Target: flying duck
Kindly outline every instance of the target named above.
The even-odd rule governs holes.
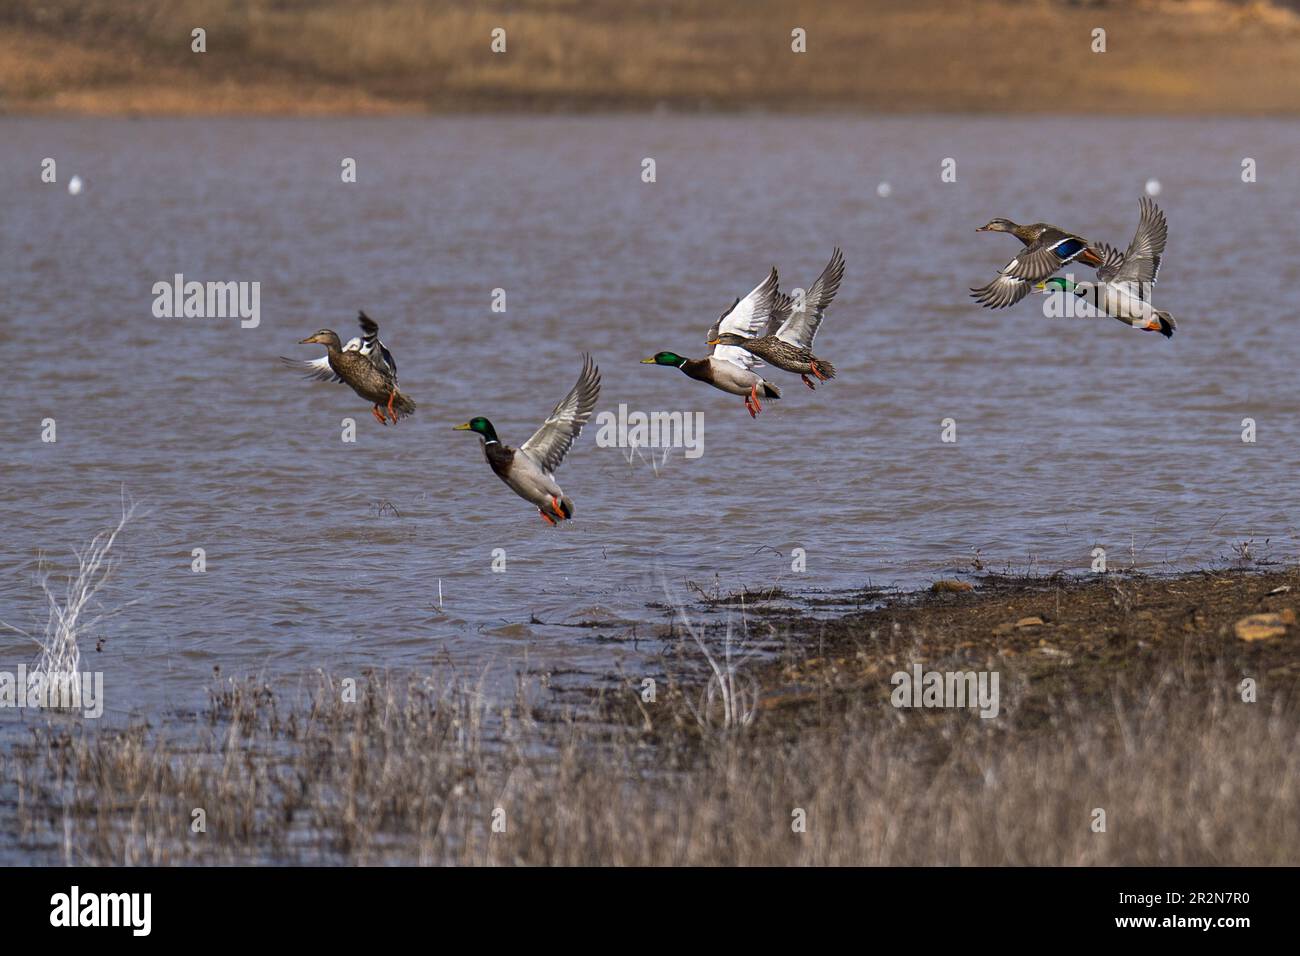
[[[736,346],[780,369],[799,374],[807,387],[814,390],[816,386],[807,378],[810,373],[821,382],[836,376],[836,370],[833,364],[812,354],[812,344],[826,311],[837,292],[842,279],[845,264],[842,251],[836,247],[828,264],[807,293],[801,310],[794,309],[791,297],[780,292],[765,333],[752,339],[733,332],[724,332],[709,341],[709,345]]]
[[[735,345],[715,344],[706,358],[689,359],[670,351],[662,351],[642,360],[642,364],[653,364],[676,367],[689,377],[704,382],[728,393],[745,396],[745,406],[753,419],[762,411],[758,394],[761,389],[765,398],[778,399],[782,396],[779,387],[766,380],[753,370],[763,365],[757,356]],[[744,338],[751,338],[767,326],[777,298],[777,270],[773,268],[766,279],[742,299],[737,299],[731,308],[724,312],[709,331],[707,340],[714,341],[724,334],[736,334]]]
[[[388,424],[387,414],[394,423],[412,413],[417,405],[398,388],[395,361],[389,349],[379,340],[377,324],[362,311],[358,320],[363,334],[360,339],[352,338],[345,347],[335,331],[323,329],[298,344],[319,344],[326,347],[326,355],[316,360],[306,361],[281,357],[281,361],[288,366],[306,372],[308,378],[347,384],[361,397],[372,403],[372,414],[382,424]]]
[[[1048,293],[1059,290],[1071,292],[1089,302],[1100,312],[1141,330],[1157,331],[1169,339],[1177,327],[1172,314],[1154,308],[1150,301],[1152,287],[1156,281],[1167,236],[1167,224],[1164,214],[1152,200],[1144,196],[1140,198],[1140,220],[1134,236],[1125,253],[1102,243],[1103,264],[1097,271],[1097,283],[1077,283],[1066,277],[1054,277],[1038,284],[1038,288]]]
[[[556,406],[541,427],[517,450],[500,442],[493,424],[485,417],[476,417],[453,429],[472,431],[480,436],[485,457],[493,472],[517,494],[537,507],[542,518],[552,525],[573,517],[574,505],[555,481],[554,474],[591,415],[597,401],[600,387],[600,374],[590,355],[584,354],[582,368],[576,384]]]
[[[1097,268],[1103,264],[1101,256],[1086,239],[1046,223],[1021,225],[1004,218],[994,218],[976,232],[1005,232],[1016,236],[1027,247],[1001,269],[997,278],[981,288],[971,290],[972,296],[985,308],[1003,308],[1018,302],[1031,291],[1035,284],[1048,278],[1063,266],[1076,260]]]

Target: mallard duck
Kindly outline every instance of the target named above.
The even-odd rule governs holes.
[[[1021,240],[1026,249],[1001,269],[998,277],[983,287],[971,290],[972,296],[985,308],[1004,308],[1019,301],[1032,290],[1035,283],[1045,280],[1064,265],[1076,260],[1094,267],[1102,266],[1103,261],[1100,254],[1086,239],[1046,223],[1019,225],[1005,218],[996,218],[976,230],[1011,233]]]
[[[807,377],[811,372],[820,382],[835,377],[837,371],[831,363],[813,355],[812,344],[827,309],[838,290],[844,272],[844,256],[837,246],[829,262],[805,296],[804,309],[795,312],[791,296],[779,293],[764,335],[751,338],[727,331],[708,341],[710,345],[736,346],[781,369],[799,374],[807,387],[814,390],[816,386]]]
[[[472,431],[480,436],[485,457],[493,472],[517,494],[537,507],[542,518],[552,525],[573,517],[574,505],[555,481],[554,474],[594,410],[600,387],[599,370],[588,354],[584,354],[582,368],[576,383],[538,430],[518,450],[501,443],[490,420],[484,417],[476,417],[453,429]]]
[[[384,365],[395,373],[396,369],[395,362],[389,350],[378,338],[378,325],[361,310],[358,321],[362,328],[364,337],[355,336],[342,346],[342,351],[353,351],[369,357],[378,351]],[[288,367],[305,372],[308,378],[342,384],[343,380],[330,368],[328,353],[316,359],[310,360],[293,359],[281,356],[280,361]]]
[[[1158,332],[1170,339],[1177,325],[1171,313],[1155,309],[1150,302],[1150,293],[1157,277],[1167,237],[1167,223],[1163,213],[1150,198],[1143,196],[1140,200],[1140,220],[1134,236],[1125,254],[1107,245],[1102,244],[1103,264],[1097,271],[1098,282],[1077,284],[1065,277],[1054,277],[1038,284],[1037,288],[1049,293],[1058,290],[1071,292],[1092,304],[1098,311],[1139,329]]]
[[[378,325],[362,311],[358,319],[363,335],[361,339],[353,338],[345,347],[335,331],[323,329],[298,344],[319,344],[326,347],[326,355],[311,362],[280,357],[286,365],[306,372],[309,378],[347,384],[361,397],[372,403],[372,414],[382,424],[388,423],[383,407],[394,422],[413,413],[416,403],[401,392],[398,386],[395,361],[390,351],[378,338]]]
[[[763,366],[756,356],[735,345],[713,345],[708,358],[690,359],[667,350],[642,360],[642,364],[653,364],[677,367],[691,378],[705,382],[725,392],[745,396],[745,407],[754,418],[762,411],[757,391],[761,388],[765,398],[779,399],[782,393],[776,385],[764,379],[752,369]],[[777,295],[777,272],[774,267],[767,278],[742,299],[738,298],[710,329],[707,337],[710,341],[718,339],[721,334],[736,334],[748,339],[767,326]]]

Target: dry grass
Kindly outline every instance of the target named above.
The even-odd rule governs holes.
[[[1300,21],[1290,0],[1141,0],[1091,3],[1060,0],[804,0],[661,0],[639,4],[617,0],[461,0],[433,5],[417,0],[178,0],[12,0],[0,8],[0,109],[30,112],[69,110],[104,113],[363,113],[434,110],[647,108],[662,105],[684,109],[737,108],[846,109],[875,111],[1296,112],[1292,78],[1300,71]],[[208,32],[208,53],[190,53],[190,30],[198,25]],[[490,53],[489,34],[498,25],[507,29],[508,53]],[[808,31],[808,54],[790,53],[790,32],[796,26]],[[1091,52],[1092,29],[1107,29],[1108,52]]]
[[[654,738],[626,727],[573,719],[539,720],[522,691],[508,707],[490,706],[475,687],[371,677],[361,684],[357,703],[343,703],[340,685],[328,681],[295,704],[254,683],[224,683],[215,690],[206,723],[165,734],[50,726],[0,757],[0,823],[26,861],[137,864],[290,862],[528,864],[1295,864],[1300,846],[1300,723],[1291,701],[1249,705],[1236,701],[1230,680],[1194,689],[1172,670],[1153,686],[1117,684],[1110,702],[1060,697],[1047,723],[1015,709],[992,721],[967,713],[894,711],[884,690],[795,731],[781,724]],[[1107,833],[1092,832],[1092,810],[1106,809]],[[206,811],[206,833],[191,832],[194,808]],[[806,833],[791,829],[796,809],[806,812]],[[505,832],[491,830],[496,809],[504,813]]]
[[[33,633],[3,621],[0,626],[28,638],[37,647],[37,654],[30,671],[42,675],[46,681],[66,681],[71,694],[63,703],[81,702],[81,639],[92,635],[103,622],[135,602],[130,602],[110,608],[100,602],[100,592],[109,584],[116,562],[111,550],[134,516],[135,504],[127,502],[124,492],[120,517],[115,526],[107,528],[94,535],[84,549],[73,552],[77,568],[67,574],[61,595],[51,588],[48,571],[42,570],[38,583],[45,601],[47,616],[42,630]]]
[[[750,594],[729,621],[673,616],[655,700],[642,699],[642,675],[564,707],[525,677],[509,696],[437,671],[424,676],[365,674],[352,696],[338,679],[286,692],[249,680],[216,683],[205,715],[152,728],[115,729],[69,716],[45,715],[26,740],[0,748],[0,830],[11,835],[0,861],[81,864],[315,863],[524,864],[816,864],[1267,865],[1300,863],[1300,634],[1295,623],[1300,568],[1276,567],[1169,576],[1099,575],[1083,579],[982,577],[975,591],[886,596],[880,606],[814,621]],[[928,670],[995,670],[1000,676],[1000,713],[986,720],[970,710],[893,708],[891,675],[918,662]],[[1288,623],[1268,639],[1241,640],[1234,622],[1264,612]],[[1242,701],[1242,680],[1254,680],[1258,703]],[[1106,811],[1106,832],[1092,830],[1096,809]],[[205,830],[194,830],[195,810],[203,810]]]

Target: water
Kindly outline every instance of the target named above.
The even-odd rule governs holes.
[[[5,339],[0,619],[26,627],[44,612],[34,580],[38,555],[65,569],[69,552],[116,517],[123,488],[142,508],[123,542],[108,606],[135,600],[84,643],[87,666],[104,671],[110,714],[160,715],[197,704],[213,671],[284,678],[452,663],[465,674],[530,666],[592,679],[616,666],[653,668],[657,645],[603,640],[664,617],[646,604],[702,587],[779,584],[803,594],[872,585],[917,586],[971,566],[1086,569],[1097,545],[1116,563],[1168,571],[1222,561],[1245,539],[1267,558],[1296,558],[1297,338],[1290,297],[1300,266],[1290,251],[1300,178],[1300,123],[1265,120],[750,117],[443,118],[363,120],[0,120],[0,309]],[[1002,313],[980,310],[967,297],[1018,249],[1015,239],[973,231],[992,216],[1047,220],[1126,247],[1144,184],[1155,177],[1171,231],[1156,302],[1180,320],[1172,341],[1103,319],[1045,319],[1036,297]],[[698,356],[713,317],[778,265],[784,287],[808,286],[838,243],[849,262],[843,287],[817,342],[841,375],[814,393],[780,372],[786,395],[752,422],[739,399],[638,360],[662,348]],[[653,469],[584,433],[558,476],[577,506],[575,521],[553,530],[489,472],[475,439],[450,427],[483,413],[510,444],[523,441],[574,381],[584,348],[594,352],[605,377],[599,408],[703,412],[704,455]],[[345,387],[302,381],[275,359],[321,354],[295,342],[324,326],[351,337],[360,308],[378,319],[417,416],[385,430]],[[237,319],[154,319],[152,285],[179,272],[188,279],[261,282],[261,325],[242,330]],[[0,635],[0,670],[31,659],[30,644]],[[40,183],[40,160],[57,158],[59,184]],[[342,158],[356,158],[359,182],[340,183]],[[1258,161],[1259,182],[1240,182],[1242,157]],[[357,443],[340,442],[342,418],[357,419]],[[940,443],[942,419],[956,419],[958,442]],[[957,159],[957,183],[939,182],[944,158]],[[1240,441],[1244,417],[1257,421],[1258,443]],[[191,572],[192,548],[206,549],[207,573]],[[806,549],[806,573],[791,572],[791,549]],[[44,418],[57,420],[57,443],[40,441]],[[641,182],[642,158],[656,159],[656,183]],[[507,312],[490,311],[495,288],[507,290]],[[494,549],[505,549],[506,572],[490,570]]]

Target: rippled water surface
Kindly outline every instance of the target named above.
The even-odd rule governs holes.
[[[5,342],[0,619],[26,628],[44,623],[37,559],[61,574],[72,550],[116,517],[123,488],[139,503],[106,605],[129,604],[83,643],[88,665],[105,672],[110,712],[156,714],[197,704],[212,672],[283,677],[451,662],[468,674],[524,666],[596,676],[659,647],[604,639],[663,617],[647,603],[705,588],[779,584],[802,594],[874,584],[907,587],[971,568],[1086,569],[1097,545],[1120,565],[1172,570],[1223,561],[1245,540],[1259,557],[1294,559],[1298,421],[1295,223],[1300,206],[1300,124],[1271,120],[753,118],[445,118],[382,120],[0,120],[0,312]],[[1050,221],[1127,246],[1144,183],[1156,178],[1171,234],[1156,296],[1180,321],[1172,341],[1106,319],[1046,319],[1037,297],[1001,313],[981,310],[966,296],[1019,248],[1012,237],[974,233],[991,216]],[[663,348],[698,356],[713,317],[777,265],[785,288],[809,285],[838,243],[848,258],[845,282],[817,342],[841,375],[814,393],[784,375],[785,397],[752,422],[738,399],[637,360]],[[521,443],[575,380],[582,349],[594,352],[605,377],[599,409],[702,412],[705,453],[691,461],[675,450],[657,470],[584,432],[558,476],[577,506],[576,520],[555,530],[490,474],[475,439],[450,427],[478,413],[492,418],[506,442]],[[380,428],[345,387],[302,381],[275,358],[321,354],[295,342],[324,326],[352,336],[360,308],[377,319],[419,411],[395,428]],[[152,285],[179,272],[189,279],[261,282],[261,325],[243,330],[236,319],[154,318]],[[0,670],[30,659],[30,644],[0,635]],[[59,184],[40,182],[42,158],[57,158]],[[340,183],[342,158],[356,158],[359,182]],[[1240,181],[1244,156],[1257,160],[1258,183]],[[342,418],[356,418],[357,442],[340,441]],[[956,420],[957,443],[939,441],[943,419]],[[1242,443],[1242,419],[1257,422],[1258,442]],[[643,158],[656,159],[656,183],[641,182]],[[793,548],[806,549],[806,573],[791,572]],[[957,182],[939,181],[946,157],[956,159]],[[57,442],[41,442],[44,418],[57,421]],[[191,550],[202,547],[208,571],[191,572]],[[506,313],[491,311],[494,288],[506,290]],[[494,549],[504,549],[505,573],[491,571]]]

